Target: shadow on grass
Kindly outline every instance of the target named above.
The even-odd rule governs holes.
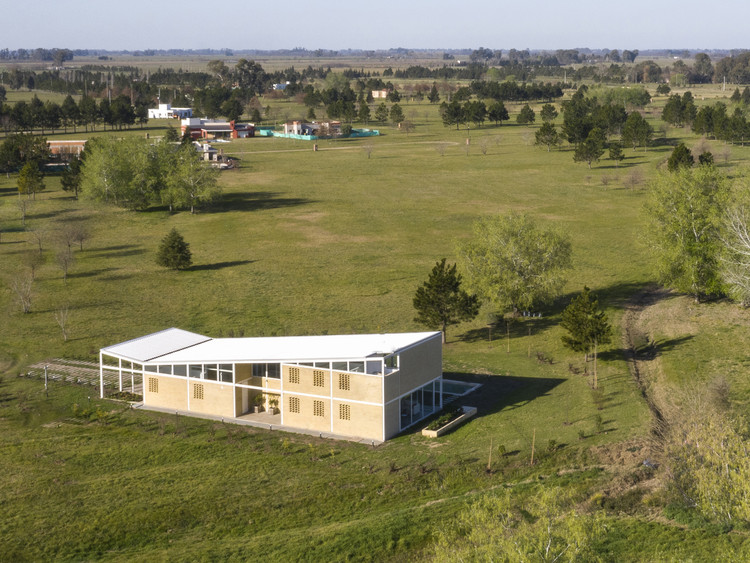
[[[42,213],[31,213],[27,214],[27,220],[46,219],[50,218],[54,218],[74,211],[73,209],[66,208]]]
[[[68,273],[67,277],[70,279],[72,278],[76,279],[80,278],[95,277],[101,274],[109,272],[115,270],[115,268],[103,268],[101,269],[90,270],[85,272],[76,272]]]
[[[654,359],[661,355],[662,353],[672,351],[681,345],[693,339],[694,335],[687,335],[681,337],[656,341],[646,340],[641,343],[637,343],[635,353],[638,360],[645,361],[649,361]],[[606,361],[619,359],[628,352],[621,348],[616,348],[598,354],[599,358]]]
[[[187,269],[187,271],[210,271],[249,264],[256,262],[253,260],[239,260],[235,261],[231,261],[221,262],[211,264],[207,264],[195,265]]]
[[[92,252],[90,256],[97,258],[109,258],[131,256],[143,254],[147,251],[136,245],[115,245],[110,247],[99,248]]]
[[[482,383],[482,387],[465,396],[457,398],[454,404],[475,406],[478,410],[477,416],[480,417],[494,414],[503,410],[512,410],[523,406],[540,397],[548,395],[553,388],[567,380],[563,378],[542,378],[493,375],[482,375],[445,372],[443,378]]]
[[[291,207],[314,203],[313,200],[302,198],[291,198],[279,197],[279,193],[275,192],[233,192],[223,195],[221,200],[215,203],[208,212],[247,211],[255,211],[268,210]]]

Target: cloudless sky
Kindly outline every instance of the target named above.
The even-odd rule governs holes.
[[[180,0],[162,3],[151,0],[24,0],[0,0],[4,20],[0,37],[0,48],[77,48],[127,50],[183,48],[280,49],[302,47],[309,49],[467,48],[518,49],[550,49],[582,47],[620,49],[683,48],[693,49],[750,48],[750,0],[719,0],[712,2],[692,0],[512,0],[369,0],[334,1],[330,0]]]

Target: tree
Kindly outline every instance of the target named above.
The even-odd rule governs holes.
[[[225,116],[228,121],[238,121],[241,117],[244,112],[244,107],[241,101],[234,97],[233,97],[221,104],[221,114]]]
[[[673,172],[681,167],[685,167],[689,168],[693,166],[695,162],[692,154],[684,143],[679,143],[675,148],[669,158],[667,164],[668,170]]]
[[[29,161],[24,165],[19,174],[17,182],[19,194],[26,194],[27,197],[35,199],[36,193],[44,190],[45,186],[42,173],[40,172],[38,164],[33,161]]]
[[[548,151],[549,152],[553,146],[558,146],[561,142],[561,138],[555,126],[550,122],[545,122],[535,134],[535,144],[538,146],[546,146]]]
[[[488,119],[495,122],[495,124],[502,124],[502,121],[506,121],[509,120],[509,114],[503,102],[502,101],[498,101],[489,106],[487,115]]]
[[[368,124],[371,116],[371,111],[369,105],[366,103],[360,103],[359,108],[358,115],[358,119],[366,125]]]
[[[535,119],[535,113],[529,104],[525,104],[517,116],[516,120],[518,124],[529,124],[534,123]]]
[[[390,117],[391,121],[395,124],[399,124],[404,121],[405,117],[403,111],[401,107],[397,102],[391,108],[390,113]]]
[[[456,129],[458,130],[461,123],[465,123],[466,119],[464,108],[458,100],[453,100],[449,103],[443,102],[440,108],[441,115],[444,126],[456,125]]]
[[[721,275],[730,296],[743,307],[750,307],[750,190],[746,187],[738,191],[739,195],[726,213],[723,221],[722,240],[724,249],[721,264]]]
[[[173,126],[168,126],[164,135],[163,140],[166,142],[170,142],[174,143],[180,141],[180,136],[176,128],[172,127]]]
[[[714,158],[712,153],[708,151],[705,151],[700,154],[698,159],[700,166],[714,166]]]
[[[201,161],[197,153],[192,146],[184,146],[175,152],[171,161],[171,169],[166,180],[166,187],[162,193],[162,201],[169,204],[171,210],[173,206],[179,208],[190,208],[191,213],[195,213],[195,208],[202,204],[210,203],[220,196],[221,190],[217,185],[217,174],[215,170]]]
[[[33,294],[32,289],[34,278],[32,274],[19,274],[11,279],[10,284],[10,288],[13,294],[15,295],[23,313],[29,313],[31,309],[32,299]]]
[[[509,311],[516,315],[522,310],[530,310],[537,306],[549,303],[561,290],[565,282],[564,273],[571,266],[571,244],[569,238],[550,229],[540,228],[529,215],[515,213],[487,218],[474,223],[472,239],[458,245],[459,265],[465,276],[468,289],[500,310]]]
[[[627,119],[623,127],[622,138],[623,143],[628,144],[632,144],[634,150],[639,146],[643,146],[645,150],[653,135],[653,128],[639,112],[635,111],[628,115]]]
[[[680,168],[672,173],[659,175],[651,184],[650,197],[646,207],[648,223],[647,240],[656,261],[655,267],[657,278],[663,285],[693,296],[697,302],[708,296],[720,295],[723,289],[720,275],[721,225],[727,204],[729,188],[725,177],[713,167],[703,166],[696,168]]]
[[[594,128],[589,133],[587,139],[576,147],[573,158],[575,162],[586,162],[590,169],[593,162],[598,161],[600,157],[604,154],[604,133],[598,128]]]
[[[439,93],[435,83],[433,83],[431,90],[427,97],[429,102],[433,104],[437,103],[440,99]]]
[[[375,116],[375,120],[382,124],[383,124],[388,120],[389,114],[386,104],[383,102],[376,107]]]
[[[583,292],[572,299],[570,303],[562,312],[560,326],[569,333],[562,336],[562,342],[568,348],[576,352],[584,352],[584,361],[588,361],[589,354],[594,353],[594,389],[598,387],[596,371],[596,359],[599,345],[610,343],[612,330],[604,311],[599,310],[598,297],[590,291],[589,287],[584,287]]]
[[[456,265],[446,266],[446,260],[444,257],[441,262],[437,262],[429,276],[428,280],[417,290],[412,304],[417,311],[415,321],[431,328],[439,328],[442,332],[444,344],[446,342],[448,326],[471,320],[479,313],[479,302],[477,296],[468,294],[465,290],[461,289],[462,276],[457,271]]]
[[[543,122],[545,123],[554,121],[558,117],[558,112],[552,104],[544,104],[540,112],[540,116]]]
[[[609,145],[609,158],[615,161],[617,167],[619,167],[619,162],[625,159],[625,157],[623,153],[622,146],[619,142],[611,142]]]
[[[662,83],[657,86],[656,91],[657,95],[668,95],[671,91],[671,89],[669,85],[665,83]]]
[[[175,270],[188,268],[192,263],[192,254],[187,243],[175,228],[171,228],[173,229],[163,238],[158,250],[156,261],[158,265]]]
[[[477,100],[465,102],[463,109],[466,120],[472,122],[479,127],[486,120],[487,112],[484,102]]]

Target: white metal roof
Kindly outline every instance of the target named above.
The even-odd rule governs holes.
[[[165,330],[101,349],[101,353],[111,354],[142,363],[179,350],[210,340],[209,337],[176,328],[170,328]]]
[[[433,337],[440,336],[439,332],[398,333],[386,334],[305,336],[207,339],[207,337],[175,329],[167,330],[103,349],[104,354],[110,352],[119,355],[132,355],[131,346],[135,351],[165,349],[161,335],[174,331],[191,336],[196,340],[191,344],[187,338],[171,350],[149,356],[155,363],[192,363],[271,362],[348,359],[364,358],[375,355],[393,353]],[[147,344],[153,340],[154,345]],[[146,356],[141,352],[140,357]]]

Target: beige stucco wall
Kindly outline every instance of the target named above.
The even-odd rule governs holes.
[[[284,410],[284,425],[300,428],[329,432],[331,431],[331,404],[330,400],[324,399],[315,399],[310,397],[291,395],[285,392],[283,408]],[[290,412],[289,402],[292,396],[298,397],[300,404],[300,413],[295,413]],[[314,400],[322,400],[324,404],[324,416],[314,416]]]
[[[441,338],[438,336],[406,350],[400,353],[400,370],[385,377],[385,402],[389,401],[425,384],[438,377],[442,374],[442,347]]]
[[[442,374],[442,339],[438,336],[404,351],[400,355],[400,386],[399,395],[410,391],[425,384]]]
[[[383,435],[383,410],[381,406],[365,405],[343,401],[333,400],[333,433],[349,436],[353,436],[367,438],[380,441]],[[339,407],[342,403],[350,406],[350,420],[344,420],[340,419],[340,409]]]
[[[330,370],[318,369],[312,367],[300,366],[292,366],[282,365],[282,371],[283,383],[285,392],[293,392],[311,394],[325,396],[330,396]],[[295,367],[299,368],[300,373],[299,384],[291,383],[289,377],[289,371]],[[323,373],[323,386],[314,386],[314,372],[318,371]]]
[[[224,383],[215,383],[208,381],[202,381],[190,380],[190,411],[218,416],[233,417],[233,403],[235,399],[233,395],[233,385]],[[202,384],[204,389],[204,399],[194,399],[194,386]]]
[[[385,406],[385,435],[384,439],[388,439],[399,433],[400,419],[400,412],[399,401],[395,401]]]
[[[350,390],[339,389],[339,378],[340,372],[333,371],[333,397],[347,400],[351,400],[382,403],[382,376],[377,376],[362,374],[349,373],[350,383]]]
[[[177,378],[161,376],[151,373],[147,373],[144,377],[144,388],[143,390],[144,404],[148,406],[181,410],[187,410],[187,386],[185,378]],[[154,378],[158,380],[158,393],[149,392],[149,378]]]

